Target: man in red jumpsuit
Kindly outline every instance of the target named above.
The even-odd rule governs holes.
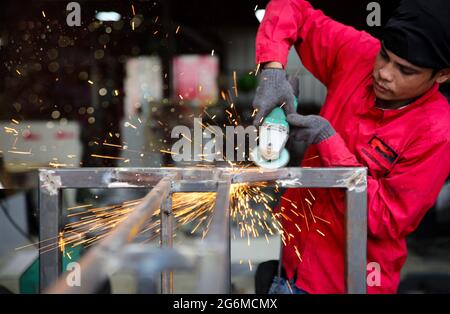
[[[292,139],[309,143],[301,167],[368,167],[368,236],[367,263],[378,263],[381,271],[378,284],[368,286],[368,293],[395,293],[398,287],[401,269],[407,257],[405,237],[415,230],[428,209],[432,206],[450,171],[450,113],[448,101],[437,89],[450,77],[450,0],[404,0],[385,27],[383,41],[332,20],[303,0],[272,0],[268,5],[256,38],[256,61],[261,67],[261,78],[253,104],[258,111],[253,124],[259,125],[265,115],[283,102],[288,115],[288,122],[293,126]],[[295,293],[344,293],[344,257],[345,249],[344,226],[345,194],[341,189],[288,189],[279,208],[283,214],[285,247],[282,259],[284,269]],[[290,46],[294,46],[304,66],[327,87],[328,94],[319,115],[304,116],[297,114],[293,108],[294,95],[284,73]]]

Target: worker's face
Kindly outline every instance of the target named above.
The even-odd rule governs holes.
[[[374,92],[378,98],[387,101],[405,101],[413,99],[423,94],[433,86],[435,82],[442,83],[450,76],[448,70],[443,70],[433,75],[433,70],[428,68],[423,68],[416,66],[397,56],[382,46],[379,53],[376,58],[373,75],[374,83]]]

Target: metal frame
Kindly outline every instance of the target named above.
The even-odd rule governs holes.
[[[142,217],[150,217],[154,210],[161,207],[161,245],[171,248],[173,244],[173,217],[171,207],[172,192],[217,192],[215,210],[208,234],[204,241],[202,255],[198,288],[198,293],[230,293],[230,265],[229,192],[232,183],[268,182],[283,187],[301,187],[342,188],[346,189],[346,209],[345,220],[346,232],[345,273],[345,284],[347,293],[366,293],[367,213],[367,168],[284,168],[272,170],[263,170],[259,168],[236,169],[232,168],[92,168],[70,169],[39,169],[40,190],[39,194],[40,222],[40,237],[43,246],[49,245],[42,240],[53,239],[57,241],[60,230],[61,190],[68,188],[143,188],[154,187],[138,206],[137,210],[98,244],[89,250],[81,262],[81,266],[91,267],[97,271],[83,273],[93,274],[87,278],[92,282],[98,277],[106,276],[101,267],[106,258],[116,255],[140,230]],[[57,248],[40,255],[40,291],[76,293],[81,291],[67,285],[61,279],[57,282],[61,269],[61,254]],[[168,264],[161,278],[162,293],[172,293],[172,275]],[[93,287],[86,283],[88,290],[92,291]]]

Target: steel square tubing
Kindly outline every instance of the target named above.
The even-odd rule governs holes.
[[[346,221],[346,259],[345,263],[346,281],[346,288],[348,293],[365,293],[367,223],[367,195],[366,168],[286,168],[262,171],[258,168],[237,169],[224,168],[87,168],[81,169],[45,170],[40,172],[41,186],[49,182],[50,191],[54,190],[52,186],[81,188],[86,187],[96,188],[137,187],[151,186],[161,177],[172,173],[178,175],[178,179],[172,184],[172,192],[178,192],[201,191],[205,192],[214,190],[220,177],[226,173],[231,174],[231,183],[258,182],[265,181],[274,182],[286,187],[305,187],[345,188],[347,197]],[[49,213],[45,215],[54,222],[59,220],[59,211],[53,209],[59,200],[54,195],[51,200],[44,196],[41,203],[54,204],[49,206]],[[59,228],[50,228],[48,234],[57,238]],[[54,264],[57,263],[57,258],[54,256],[46,261]],[[51,179],[43,180],[44,175],[50,175]],[[45,272],[42,265],[41,274]],[[41,232],[45,228],[41,225]],[[45,219],[43,224],[49,221]]]
[[[203,294],[220,294],[231,293],[231,265],[230,261],[231,257],[230,246],[230,214],[229,209],[231,178],[229,177],[223,181],[219,182],[216,197],[212,220],[208,229],[208,232],[202,244],[202,258],[199,270],[200,274],[198,282],[198,293]]]
[[[234,176],[234,182],[254,182],[263,179],[269,181],[274,181],[285,187],[312,187],[335,188],[346,188],[346,194],[345,230],[346,238],[345,267],[345,284],[347,293],[366,293],[366,274],[367,252],[367,172],[366,168],[286,168],[271,172],[266,172],[259,174],[252,171],[240,173]]]
[[[115,259],[125,245],[131,242],[141,230],[146,222],[154,213],[161,206],[162,202],[170,192],[171,176],[167,176],[160,181],[143,199],[137,206],[134,211],[129,214],[125,220],[121,223],[96,245],[90,249],[82,259],[80,267],[81,271],[81,282],[79,286],[69,286],[66,282],[66,276],[62,276],[47,292],[52,293],[93,293],[98,287],[107,277],[109,271],[108,266],[116,264],[110,261]]]
[[[345,229],[346,242],[345,261],[345,284],[347,293],[354,294],[366,293],[367,238],[367,168],[285,168],[273,171],[265,171],[260,174],[254,171],[245,171],[239,174],[234,175],[233,182],[252,182],[264,180],[277,182],[284,187],[301,187],[346,188],[346,196]]]
[[[162,177],[174,175],[178,179],[189,176],[198,181],[188,181],[178,180],[172,191],[177,192],[184,192],[199,191],[208,192],[217,190],[217,182],[206,181],[201,179],[216,177],[220,174],[206,169],[196,170],[188,170],[181,168],[83,168],[79,169],[39,169],[39,200],[40,262],[40,291],[43,291],[56,281],[61,271],[61,255],[58,249],[58,239],[61,228],[60,224],[61,218],[61,195],[60,190],[64,188],[141,188],[154,186]],[[170,223],[170,217],[162,222],[161,228],[167,230],[167,223]],[[168,233],[164,233],[162,244],[169,244]]]
[[[172,193],[169,193],[166,198],[163,202],[161,210],[161,218],[160,231],[161,247],[166,247],[173,248],[173,243],[174,221],[172,206]],[[173,274],[169,269],[161,273],[161,293],[166,294],[173,293]]]

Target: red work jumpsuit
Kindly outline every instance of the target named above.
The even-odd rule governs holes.
[[[303,0],[272,0],[268,6],[256,39],[256,63],[276,61],[286,65],[289,48],[294,45],[305,67],[327,87],[328,93],[320,114],[330,122],[338,133],[318,144],[309,146],[301,166],[306,167],[364,166],[368,168],[368,242],[367,263],[377,262],[381,271],[380,282],[374,281],[368,287],[368,293],[395,293],[398,287],[401,269],[407,257],[406,236],[415,230],[425,213],[433,204],[450,171],[450,112],[448,102],[438,90],[437,84],[417,100],[403,108],[395,110],[382,110],[375,107],[372,73],[376,56],[380,48],[380,42],[365,32],[361,32],[332,20]],[[345,196],[342,189],[289,189],[284,196],[280,207],[283,217],[286,239],[283,261],[289,279],[296,277],[296,286],[310,293],[344,293],[344,256],[345,248],[344,225]],[[373,275],[374,268],[367,272]]]

